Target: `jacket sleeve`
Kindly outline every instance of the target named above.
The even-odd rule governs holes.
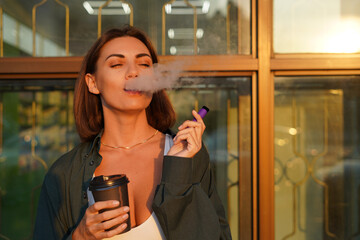
[[[67,226],[66,222],[61,210],[61,199],[59,191],[60,187],[52,178],[47,175],[43,183],[40,195],[35,225],[33,239],[40,240],[58,239],[67,240],[71,239],[72,233]]]
[[[210,165],[208,152],[204,146],[193,158],[187,158],[168,156],[164,156],[162,180],[156,191],[153,204],[153,209],[166,236],[167,240],[188,239],[227,240],[231,239],[231,235],[229,226],[225,217],[225,212],[215,187],[214,177]]]

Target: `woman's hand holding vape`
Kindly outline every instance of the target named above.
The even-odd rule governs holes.
[[[102,210],[117,207],[120,203],[117,201],[110,200],[106,201],[99,201],[88,207],[83,218],[78,226],[75,230],[73,234],[72,239],[77,240],[99,239],[108,238],[116,235],[124,231],[127,227],[126,223],[124,223],[129,216],[129,208],[127,206],[105,211],[101,213],[98,211]],[[117,228],[107,231],[105,230],[120,224]]]
[[[193,109],[192,113],[194,117],[193,121],[188,120],[178,127],[178,132],[173,140],[174,144],[170,149],[167,154],[171,156],[186,157],[191,158],[201,149],[202,145],[202,136],[204,131],[206,127],[203,121],[201,116]]]

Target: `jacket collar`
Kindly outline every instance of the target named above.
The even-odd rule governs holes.
[[[95,150],[97,151],[95,152],[99,152],[100,148],[100,145],[101,137],[103,133],[103,128],[90,143],[90,146],[87,152],[87,156],[88,155]],[[94,149],[95,148],[97,149]]]

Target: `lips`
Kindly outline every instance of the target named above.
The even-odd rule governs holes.
[[[124,89],[125,92],[129,94],[141,94],[144,92],[141,91],[129,89]]]

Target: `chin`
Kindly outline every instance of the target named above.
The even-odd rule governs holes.
[[[127,103],[123,105],[123,110],[134,111],[140,111],[144,110],[150,105],[151,99],[150,100],[145,102],[144,101],[138,102],[140,101],[130,101]]]

